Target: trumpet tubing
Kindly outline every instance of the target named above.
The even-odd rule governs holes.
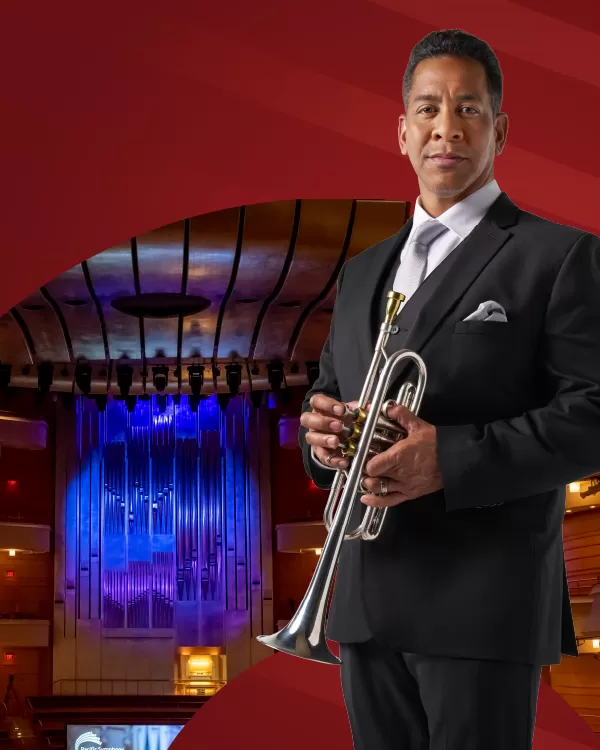
[[[351,531],[347,529],[358,495],[368,492],[363,485],[364,467],[368,458],[386,449],[406,436],[405,429],[389,418],[387,412],[390,406],[402,405],[410,409],[414,414],[418,413],[426,385],[427,375],[425,364],[419,355],[409,350],[400,350],[389,356],[384,352],[393,322],[405,297],[398,292],[388,292],[386,315],[381,327],[370,366],[356,409],[346,409],[346,419],[349,415],[352,423],[342,430],[343,445],[342,453],[349,458],[349,469],[336,471],[324,513],[324,522],[328,533],[308,589],[298,609],[286,626],[276,634],[258,636],[260,642],[274,649],[302,658],[329,664],[339,664],[340,660],[330,651],[325,638],[326,609],[333,579],[343,542],[353,540],[371,541],[377,538],[384,524],[387,508],[367,507],[359,525]],[[416,384],[409,382],[403,383],[395,400],[384,400],[395,368],[404,360],[412,360],[418,367],[418,380]],[[380,370],[382,359],[386,363]]]

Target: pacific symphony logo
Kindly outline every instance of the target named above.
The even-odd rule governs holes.
[[[104,750],[124,750],[124,748],[108,748],[104,747],[101,738],[93,732],[88,731],[78,737],[76,741],[75,740],[74,750],[96,750],[99,748],[104,748]]]

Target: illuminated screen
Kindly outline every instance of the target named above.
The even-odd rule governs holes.
[[[67,750],[167,750],[184,726],[178,725],[103,725],[90,726],[76,725],[68,725],[67,730]]]

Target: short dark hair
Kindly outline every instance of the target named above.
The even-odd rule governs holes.
[[[492,104],[494,116],[500,112],[503,93],[503,78],[501,69],[498,59],[489,45],[481,39],[459,29],[433,31],[425,37],[412,49],[404,76],[403,83],[403,96],[405,108],[407,106],[412,85],[414,72],[418,64],[424,60],[444,56],[448,56],[460,58],[469,58],[478,62],[483,66],[486,74],[487,84]]]

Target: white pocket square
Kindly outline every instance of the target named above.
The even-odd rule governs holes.
[[[494,301],[487,301],[480,304],[476,311],[472,313],[463,320],[465,321],[508,322],[505,310],[500,304]]]

